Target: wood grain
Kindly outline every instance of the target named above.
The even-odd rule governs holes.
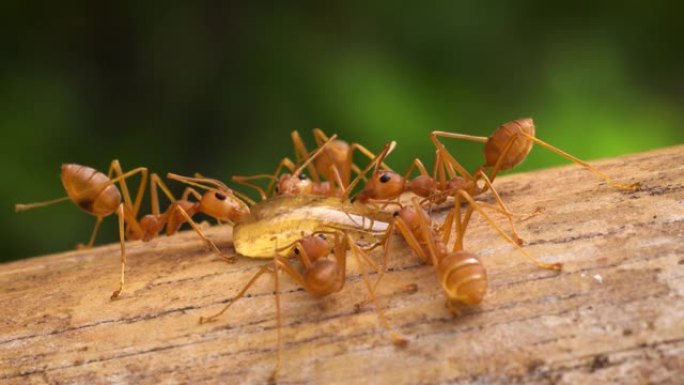
[[[466,237],[466,248],[481,254],[489,271],[490,287],[483,304],[455,318],[444,308],[444,298],[431,267],[421,264],[398,238],[392,245],[391,277],[419,285],[415,294],[400,293],[390,281],[382,286],[381,304],[394,328],[411,341],[405,349],[394,347],[371,306],[355,311],[354,305],[367,295],[356,266],[350,258],[348,283],[342,292],[323,299],[312,297],[285,278],[282,292],[284,350],[279,384],[345,384],[354,383],[417,384],[439,383],[474,384],[597,384],[681,384],[684,379],[684,145],[660,150],[596,162],[604,171],[624,182],[641,181],[643,189],[637,192],[620,192],[582,169],[572,166],[503,177],[494,183],[513,211],[528,212],[542,206],[544,213],[517,223],[529,253],[545,261],[565,263],[561,274],[542,270],[524,259],[477,215]],[[0,384],[141,384],[266,383],[275,360],[275,311],[272,278],[267,276],[216,323],[200,325],[197,318],[218,311],[264,263],[244,258],[231,265],[218,261],[190,231],[171,237],[162,237],[149,243],[129,242],[128,286],[119,301],[108,299],[118,280],[118,245],[52,255],[0,265]],[[229,227],[213,227],[207,233],[227,252],[232,252]]]

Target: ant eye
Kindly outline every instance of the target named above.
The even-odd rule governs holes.
[[[307,175],[303,173],[299,174],[298,178],[301,180],[305,180],[308,179]]]
[[[216,198],[222,201],[223,201],[227,198],[226,195],[222,194],[223,193],[216,192],[215,195]]]
[[[399,211],[395,211],[392,215],[395,217],[397,217],[401,214],[400,213]]]
[[[388,173],[384,173],[386,174],[382,174],[379,179],[381,183],[386,183],[391,179],[391,175]]]
[[[277,184],[275,187],[275,193],[279,193],[279,188]]]
[[[325,240],[327,239],[325,235],[323,233],[320,233],[318,234],[319,238],[320,238],[324,240]]]
[[[299,248],[295,247],[293,251],[294,251],[294,254],[299,255],[300,253]]]

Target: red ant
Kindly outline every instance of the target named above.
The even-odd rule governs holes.
[[[200,318],[200,323],[210,322],[214,321],[225,312],[236,302],[243,297],[249,288],[265,273],[272,273],[274,278],[277,328],[277,344],[276,363],[270,379],[275,379],[279,371],[281,360],[280,354],[281,348],[281,321],[279,271],[283,271],[308,292],[316,296],[323,297],[341,291],[344,286],[346,278],[346,253],[350,249],[356,261],[369,294],[371,302],[375,303],[375,310],[383,327],[389,331],[389,335],[395,345],[403,347],[408,343],[405,339],[392,330],[382,311],[377,305],[374,290],[366,271],[362,260],[371,265],[375,266],[364,251],[354,242],[350,235],[335,231],[321,231],[305,236],[291,245],[280,248],[280,252],[288,250],[288,257],[275,256],[273,260],[263,266],[231,300],[225,307],[218,312],[210,316]],[[301,265],[301,269],[296,268],[289,260],[296,257]],[[335,239],[332,243],[327,239],[326,234],[333,234]],[[329,255],[334,255],[334,259],[329,259]]]

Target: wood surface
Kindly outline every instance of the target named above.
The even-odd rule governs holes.
[[[466,384],[684,384],[684,146],[679,146],[592,163],[623,182],[642,182],[641,192],[619,191],[579,167],[571,166],[501,177],[494,184],[512,210],[526,213],[543,206],[545,212],[517,223],[527,251],[544,261],[565,263],[562,273],[543,270],[530,263],[496,233],[476,214],[466,236],[466,249],[479,253],[488,268],[490,285],[485,301],[454,318],[444,306],[445,299],[432,268],[419,262],[397,236],[391,247],[390,277],[419,285],[417,293],[405,294],[391,281],[382,282],[380,304],[392,326],[410,341],[405,348],[394,347],[371,305],[357,311],[354,305],[366,297],[366,290],[354,260],[349,258],[347,284],[343,291],[326,298],[313,297],[282,276],[283,342],[280,384],[422,384],[443,383]],[[119,252],[117,244],[29,259],[0,265],[0,384],[258,384],[267,382],[275,361],[275,312],[272,277],[267,275],[218,322],[199,325],[198,318],[218,311],[265,262],[241,257],[232,265],[219,261],[191,231],[168,237],[161,237],[150,242],[128,242],[127,286],[120,300],[109,299],[118,282]],[[207,228],[207,232],[226,253],[232,253],[229,226]],[[88,234],[73,234],[75,243]]]

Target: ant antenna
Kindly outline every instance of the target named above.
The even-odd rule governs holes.
[[[297,176],[323,151],[327,145],[328,145],[334,140],[338,137],[334,134],[321,146],[310,156],[309,156],[303,164],[293,172],[292,176]]]
[[[348,196],[354,188],[368,172],[374,166],[374,172],[377,172],[380,166],[384,161],[385,157],[393,151],[396,146],[396,141],[392,141],[386,144],[381,153],[378,154],[375,159],[368,164],[365,169],[361,171],[353,181],[347,187],[344,192],[344,196]]]
[[[212,190],[210,189],[216,188],[227,191],[233,191],[225,185],[225,184],[218,180],[204,177],[200,178],[190,177],[179,175],[170,172],[166,174],[168,179],[174,180],[193,186],[207,190]],[[200,183],[205,183],[211,186],[207,186]]]

